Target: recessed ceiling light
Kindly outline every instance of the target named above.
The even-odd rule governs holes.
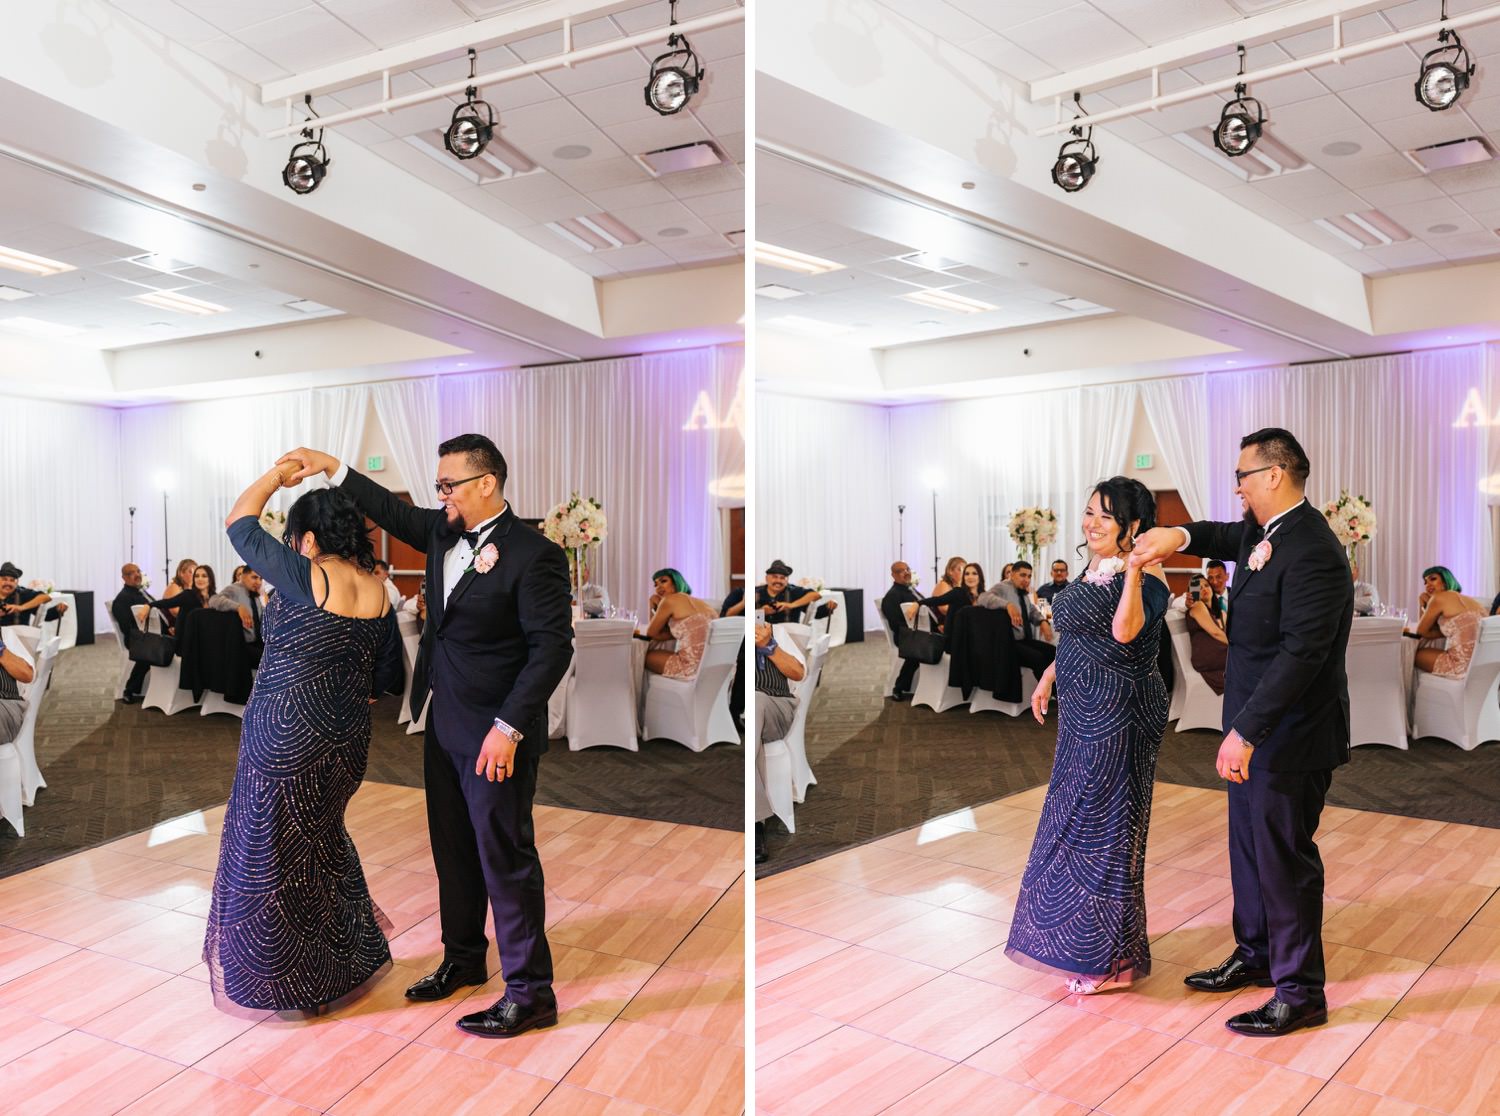
[[[19,316],[0,319],[0,327],[10,331],[43,338],[59,338],[71,336],[84,332],[81,328],[54,323],[28,317]]]
[[[777,300],[784,300],[804,296],[806,292],[775,283],[762,285],[756,288],[756,295]]]
[[[809,276],[816,275],[842,269],[844,265],[826,259],[760,242],[755,242],[754,252],[757,263]]]
[[[671,226],[658,231],[658,236],[670,238],[687,235],[688,230],[684,228],[676,226]]]
[[[1324,154],[1331,156],[1340,157],[1354,155],[1362,151],[1362,147],[1359,143],[1351,141],[1335,141],[1326,145],[1321,149]]]
[[[159,253],[149,253],[128,258],[128,261],[142,267],[159,272],[170,274],[189,269],[192,265],[178,261]]]
[[[192,189],[197,192],[202,192],[207,189],[206,184],[202,183],[192,183]]]
[[[556,158],[571,160],[583,159],[592,154],[592,149],[586,145],[578,144],[568,144],[554,150],[553,154]]]
[[[902,262],[921,268],[937,272],[946,271],[963,266],[961,262],[948,259],[932,252],[919,251],[896,257]]]
[[[1458,231],[1459,226],[1451,223],[1441,223],[1429,227],[1427,231],[1434,234],[1445,234]]]
[[[5,285],[0,285],[0,300],[7,301],[16,301],[27,298],[32,297],[34,293]]]
[[[764,319],[763,324],[789,332],[818,337],[831,337],[852,332],[852,326],[822,321],[795,315],[784,315],[779,317]]]
[[[961,313],[979,313],[996,310],[997,306],[941,289],[926,289],[896,296],[932,308]]]
[[[935,320],[928,319],[926,320],[921,320],[916,324],[926,327],[940,327],[942,323]]]
[[[130,296],[133,301],[174,312],[199,316],[205,316],[228,311],[227,307],[194,298],[175,291],[156,291],[136,296]]]
[[[284,307],[306,314],[338,313],[334,308],[306,299],[302,299],[286,303]]]
[[[969,190],[973,190],[975,187],[975,182],[965,181],[960,184],[962,189]]]
[[[1104,307],[1081,298],[1075,297],[1070,297],[1055,301],[1054,305],[1073,312],[1084,312],[1104,309]]]
[[[0,247],[0,266],[9,269],[40,277],[44,277],[75,270],[73,265],[9,248]]]

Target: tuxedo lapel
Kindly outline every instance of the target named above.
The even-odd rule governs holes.
[[[493,543],[499,549],[514,520],[512,512],[508,507],[497,522],[484,537],[478,540],[479,545],[474,548],[475,558],[484,546]],[[457,602],[478,575],[472,560],[469,568],[463,573],[454,588],[447,604],[450,606]],[[445,606],[443,614],[444,619],[448,614],[449,608]]]
[[[1274,555],[1278,545],[1283,544],[1303,521],[1307,513],[1313,510],[1310,503],[1304,503],[1288,512],[1275,528],[1271,540],[1273,554],[1269,561],[1275,561]],[[1249,580],[1258,572],[1250,568],[1248,559],[1254,548],[1253,544],[1237,569],[1237,574],[1229,594],[1231,605]],[[1244,573],[1243,577],[1239,576],[1240,570]]]

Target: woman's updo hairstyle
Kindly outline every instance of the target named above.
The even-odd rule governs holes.
[[[364,516],[351,497],[338,488],[320,488],[308,492],[296,500],[288,514],[283,541],[295,550],[304,533],[312,532],[320,552],[351,560],[364,572],[373,573],[376,559]]]
[[[1138,531],[1145,531],[1155,527],[1155,503],[1153,495],[1140,481],[1122,476],[1114,476],[1097,484],[1092,491],[1100,497],[1101,509],[1116,519],[1118,530],[1116,542],[1121,550],[1125,550],[1125,540],[1131,533],[1131,524],[1139,519]]]

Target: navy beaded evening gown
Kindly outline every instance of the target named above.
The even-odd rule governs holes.
[[[1103,586],[1077,580],[1053,598],[1054,623],[1060,637],[1056,665],[1058,737],[1053,770],[1022,884],[1005,953],[1020,964],[1100,983],[1108,980],[1127,982],[1151,971],[1144,892],[1145,853],[1156,763],[1168,716],[1168,696],[1157,666],[1159,637],[1170,592],[1155,576],[1142,577],[1143,629],[1130,644],[1118,643],[1110,629],[1123,588],[1123,574]]]
[[[251,516],[229,528],[239,555],[278,587],[263,616],[265,651],[243,719],[239,757],[224,824],[203,953],[214,992],[243,1007],[267,1010],[309,1010],[351,993],[390,963],[386,921],[372,902],[360,862],[344,822],[345,808],[365,775],[370,739],[369,696],[372,667],[388,618],[364,619],[335,615],[316,606],[310,591],[312,563],[272,539]]]

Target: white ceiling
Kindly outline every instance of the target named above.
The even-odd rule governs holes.
[[[1310,169],[1247,183],[1229,170],[1230,159],[1196,153],[1173,135],[1216,123],[1225,93],[1098,127],[1095,136],[1101,155],[1101,172],[1089,189],[1128,189],[1130,184],[1109,176],[1108,148],[1112,143],[1130,143],[1369,276],[1500,255],[1500,161],[1424,174],[1400,153],[1418,146],[1474,136],[1495,139],[1500,127],[1500,30],[1500,21],[1462,32],[1479,70],[1457,107],[1435,114],[1417,104],[1412,90],[1423,53],[1437,43],[1416,43],[1255,85],[1250,90],[1267,108],[1267,132],[1308,161]],[[889,9],[921,21],[942,37],[1021,82],[1033,82],[1287,5],[1250,0],[1102,0],[1062,4],[1046,0],[877,0]],[[1381,211],[1412,234],[1410,241],[1356,251],[1315,224],[1316,219],[1369,210]],[[1344,41],[1351,44],[1438,19],[1438,0],[1413,0],[1344,22]],[[1246,57],[1251,70],[1330,50],[1333,44],[1327,27],[1250,47]],[[1235,74],[1237,62],[1231,50],[1225,56],[1162,73],[1162,90],[1172,92]],[[1084,108],[1096,111],[1137,102],[1150,96],[1145,78],[1084,96]],[[1487,6],[1493,0],[1449,0],[1448,13],[1455,16]]]
[[[415,149],[405,137],[444,130],[459,99],[444,99],[330,129],[325,138],[337,174],[338,144],[357,143],[596,278],[673,269],[740,257],[744,252],[725,235],[744,229],[744,27],[739,24],[690,37],[707,70],[703,88],[682,113],[662,118],[644,104],[643,89],[652,54],[640,49],[480,89],[500,117],[499,137],[532,158],[541,171],[482,184]],[[350,59],[507,11],[524,9],[531,0],[199,0],[109,0],[114,6],[251,83],[258,84]],[[590,253],[558,237],[545,223],[606,212],[640,234],[642,243]],[[632,157],[649,150],[713,139],[731,160],[727,165],[652,178]],[[575,47],[593,45],[667,24],[666,0],[655,0],[573,28]],[[550,33],[479,52],[480,74],[561,52],[561,33]],[[465,77],[467,59],[459,57],[391,77],[394,96]],[[314,107],[327,113],[379,101],[378,80],[315,99]],[[677,18],[685,20],[732,6],[734,0],[680,0]]]

